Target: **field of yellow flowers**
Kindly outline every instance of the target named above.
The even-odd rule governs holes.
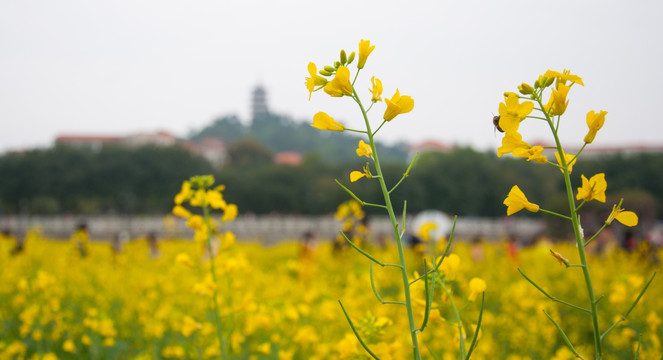
[[[267,248],[256,244],[239,243],[222,251],[215,259],[219,310],[223,329],[214,326],[209,264],[199,243],[186,240],[167,240],[159,243],[160,257],[151,256],[146,240],[128,242],[122,253],[116,254],[108,243],[90,243],[88,256],[82,257],[66,242],[43,238],[37,232],[29,234],[24,253],[10,257],[7,239],[0,246],[0,359],[194,359],[219,358],[219,330],[232,359],[367,359],[337,302],[340,298],[362,336],[382,359],[404,359],[412,355],[407,336],[401,331],[407,321],[402,307],[376,303],[369,277],[369,260],[349,248],[334,248],[329,241],[305,252],[298,241]],[[566,301],[583,303],[583,280],[577,269],[561,266],[550,254],[551,248],[575,261],[573,245],[547,243],[520,250],[515,258],[502,243],[481,244],[479,249],[461,241],[454,243],[452,251],[461,261],[445,275],[454,280],[450,289],[460,311],[466,339],[473,336],[479,307],[469,300],[469,280],[477,275],[486,281],[485,305],[478,346],[472,356],[477,359],[574,359],[542,309],[564,322],[572,342],[591,345],[591,329],[586,326],[585,314],[547,299],[518,273],[518,267],[543,288],[554,289],[555,296]],[[640,359],[661,359],[663,282],[654,281],[638,306],[605,341],[607,358],[632,359],[641,335]],[[599,304],[605,319],[613,319],[624,312],[656,266],[618,249],[592,259],[596,291],[607,296]],[[422,356],[427,359],[458,359],[459,330],[450,313],[449,296],[436,292],[427,330],[421,334]],[[390,268],[374,268],[375,284],[385,300],[399,300],[399,285]],[[411,273],[424,271],[419,255],[408,252]],[[385,261],[395,260],[394,249],[375,249],[371,252]],[[413,287],[414,299],[423,299],[423,282],[419,287]],[[425,302],[420,300],[415,315],[421,318]],[[592,349],[577,347],[580,354],[590,354]]]

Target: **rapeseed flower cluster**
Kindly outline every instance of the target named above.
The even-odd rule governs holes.
[[[208,275],[208,264],[190,255],[186,266],[175,262],[181,254],[196,254],[200,245],[187,239],[161,241],[159,258],[150,257],[148,241],[138,238],[127,243],[117,262],[108,243],[92,241],[87,258],[66,257],[68,242],[36,236],[21,255],[0,254],[0,359],[56,358],[61,359],[160,359],[219,359],[220,349],[208,296],[197,295],[193,289]],[[228,353],[230,359],[312,359],[325,360],[365,358],[363,350],[338,309],[337,299],[341,297],[372,350],[383,359],[404,359],[413,356],[408,337],[400,331],[409,325],[400,306],[374,306],[375,295],[365,288],[371,281],[363,258],[334,252],[331,239],[313,250],[312,261],[301,258],[297,239],[291,242],[268,247],[240,242],[227,251],[218,263],[219,287],[227,289],[218,293],[222,319],[232,319]],[[592,342],[584,324],[587,315],[538,295],[538,290],[524,282],[500,243],[483,243],[483,260],[473,261],[469,244],[456,240],[452,258],[459,260],[436,276],[436,289],[441,289],[441,278],[452,295],[436,290],[426,330],[420,334],[423,359],[458,359],[459,348],[452,343],[461,339],[451,300],[465,319],[475,319],[462,324],[463,341],[473,338],[479,306],[468,306],[471,295],[482,289],[478,277],[488,283],[479,340],[472,357],[479,359],[572,359],[554,325],[545,318],[541,308],[556,318],[563,317],[569,338]],[[653,282],[642,302],[609,336],[604,349],[609,358],[632,358],[634,350],[627,334],[633,334],[635,342],[642,333],[640,359],[660,359],[662,355],[663,304],[657,299],[663,296],[663,282]],[[590,255],[597,292],[612,294],[601,301],[605,314],[617,314],[632,301],[639,288],[645,284],[651,269],[636,253],[627,253],[615,246],[602,255]],[[586,297],[578,289],[584,285],[580,277],[565,277],[565,266],[550,266],[549,243],[520,250],[520,266],[545,289],[555,289],[555,295],[569,302],[578,303]],[[386,302],[401,299],[400,281],[387,271],[374,272],[375,286]],[[398,258],[393,244],[371,253],[387,262],[395,262]],[[578,263],[573,244],[556,245],[557,251],[568,255],[569,263]],[[426,301],[416,301],[415,319],[422,322]],[[415,264],[419,255],[407,249],[405,258]],[[423,282],[417,282],[412,291],[423,296]],[[448,271],[454,271],[454,280],[444,279]],[[592,347],[578,346],[577,351],[590,352]],[[303,286],[303,275],[313,280]],[[232,266],[220,266],[222,262],[232,262]]]
[[[378,183],[383,197],[375,202],[368,202],[361,199],[339,181],[335,181],[353,198],[346,204],[342,204],[337,213],[337,219],[344,219],[347,213],[359,214],[358,208],[365,206],[380,208],[386,211],[393,226],[399,259],[396,263],[384,263],[361,247],[361,231],[356,231],[351,219],[344,220],[339,239],[343,240],[370,261],[371,286],[376,299],[384,305],[401,306],[406,310],[409,330],[405,335],[410,337],[410,346],[414,360],[421,360],[423,351],[418,339],[430,321],[442,319],[434,301],[435,288],[443,289],[454,310],[453,315],[458,324],[456,336],[461,358],[469,357],[476,345],[479,329],[475,332],[469,348],[465,346],[459,312],[455,305],[451,291],[447,288],[448,282],[454,280],[449,267],[449,258],[453,258],[454,254],[447,257],[452,239],[443,253],[434,253],[423,259],[423,275],[411,270],[406,263],[403,240],[406,211],[404,203],[402,220],[399,224],[390,196],[408,175],[415,162],[415,157],[399,181],[394,184],[387,185],[375,146],[375,137],[385,124],[414,109],[414,100],[410,95],[402,95],[398,87],[390,98],[383,98],[383,82],[375,76],[371,76],[370,99],[370,105],[365,107],[354,85],[365,66],[368,58],[375,48],[368,40],[360,40],[358,48],[358,58],[354,75],[349,70],[356,56],[354,51],[348,56],[345,50],[341,50],[339,60],[325,66],[319,71],[314,63],[308,63],[309,76],[304,80],[311,100],[312,93],[322,90],[333,98],[350,98],[358,107],[364,122],[364,129],[353,129],[339,123],[324,111],[314,114],[312,127],[326,131],[350,131],[360,133],[364,138],[358,141],[355,152],[358,157],[370,159],[360,170],[350,171],[349,178],[351,184],[364,178]],[[380,327],[392,325],[390,321],[377,321],[375,317],[362,317],[356,325],[343,303],[339,300],[341,308],[358,342],[373,359],[393,358],[394,349],[371,344],[379,331],[374,331],[375,324],[379,323]],[[376,286],[373,264],[399,269],[402,292],[402,298],[395,300],[385,300]],[[369,117],[369,113],[377,103],[382,102],[386,103],[381,123],[375,129]],[[473,302],[478,294],[485,291],[485,281],[478,279],[473,284],[470,298]],[[349,345],[351,340],[345,337],[343,344]],[[417,313],[422,313],[422,319],[415,319]],[[424,229],[424,239],[430,230]],[[483,294],[481,307],[483,310]]]
[[[498,157],[508,154],[541,164],[549,164],[558,168],[563,176],[567,194],[569,209],[568,215],[556,213],[542,208],[536,203],[530,201],[518,186],[514,185],[503,203],[507,206],[507,216],[512,215],[524,209],[533,212],[542,212],[557,216],[569,221],[574,232],[579,259],[579,263],[570,263],[562,253],[550,249],[550,254],[567,267],[579,267],[582,271],[589,302],[585,300],[581,306],[564,301],[551,295],[528,276],[521,272],[524,277],[545,296],[554,301],[590,315],[593,338],[593,350],[595,359],[603,359],[604,338],[620,323],[625,320],[653,280],[653,275],[641,288],[638,295],[620,318],[605,330],[601,332],[598,316],[598,299],[589,270],[585,247],[591,243],[602,230],[616,220],[627,226],[635,226],[638,222],[637,214],[621,209],[622,202],[614,205],[612,211],[600,229],[593,236],[585,236],[580,220],[579,211],[585,203],[595,200],[604,203],[606,199],[607,182],[604,173],[599,173],[588,178],[581,173],[581,186],[576,189],[572,187],[570,175],[583,150],[593,142],[598,132],[604,125],[607,111],[589,111],[586,116],[588,130],[583,139],[584,145],[575,155],[565,152],[558,133],[561,125],[561,117],[566,111],[570,102],[569,93],[572,88],[585,85],[581,78],[567,70],[561,72],[549,70],[537,78],[533,85],[523,83],[518,88],[520,95],[513,92],[504,92],[504,102],[499,104],[499,115],[494,120],[496,128],[504,134],[501,145],[497,150]],[[525,121],[544,121],[550,129],[555,144],[551,147],[533,146],[523,140],[521,124]],[[577,350],[563,328],[554,320],[555,316],[544,311],[547,317],[556,327],[573,355],[581,359],[583,351]],[[623,298],[623,287],[614,288],[610,298]],[[549,161],[550,155],[543,152],[553,152],[555,161]],[[546,100],[546,91],[550,93]]]

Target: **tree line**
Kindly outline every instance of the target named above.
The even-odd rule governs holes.
[[[215,168],[204,159],[177,147],[162,147],[148,146],[134,149],[117,146],[106,146],[95,152],[63,146],[0,156],[0,213],[5,214],[105,214],[156,214],[169,212],[182,181],[196,174],[214,174],[218,182],[227,186],[224,196],[231,202],[238,204],[241,213],[328,214],[349,197],[333,180],[338,180],[367,202],[379,200],[378,188],[373,181],[365,178],[350,184],[349,175],[352,170],[360,170],[366,161],[357,158],[341,162],[326,161],[316,153],[308,153],[299,166],[273,164],[271,150],[254,140],[243,140],[229,147],[230,162],[222,168]],[[408,212],[435,209],[462,216],[505,216],[505,208],[502,202],[512,186],[517,184],[527,195],[529,199],[549,209],[563,211],[566,197],[562,180],[555,168],[508,157],[497,158],[494,152],[481,152],[468,148],[459,148],[452,151],[423,153],[418,159],[409,176],[392,195],[395,204],[407,203]],[[585,174],[588,178],[598,172],[605,172],[608,185],[608,204],[588,204],[586,209],[599,213],[611,209],[612,203],[624,197],[624,207],[640,211],[642,220],[652,221],[661,218],[663,199],[663,154],[636,154],[580,159],[572,174],[574,183],[580,186],[580,175]],[[383,164],[388,183],[395,184],[407,168],[406,161],[393,161]]]

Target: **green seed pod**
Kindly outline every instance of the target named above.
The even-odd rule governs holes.
[[[523,83],[522,84],[518,86],[518,88],[521,94],[526,95],[532,94],[534,91],[534,90],[529,84]]]
[[[352,63],[355,57],[355,52],[353,52],[349,55],[347,63],[348,65]]]
[[[340,63],[343,65],[347,64],[347,56],[345,50],[341,50],[340,55]]]

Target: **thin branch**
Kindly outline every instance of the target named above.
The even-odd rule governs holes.
[[[390,304],[407,305],[403,302],[397,301],[386,301],[382,298],[377,290],[377,289],[374,282],[372,262],[370,264],[370,275],[371,285],[374,293],[377,299],[383,304]]]
[[[418,157],[419,153],[417,152],[410,163],[406,171],[401,178],[388,192],[390,194],[401,184],[404,179],[408,177],[411,170]]]
[[[519,269],[518,270],[523,277],[542,293],[551,300],[568,306],[581,311],[592,314],[590,310],[561,300],[557,298],[552,296],[528,277]]]
[[[560,333],[562,335],[563,339],[567,345],[574,354],[577,357],[584,360],[582,357],[575,349],[565,333],[555,320],[544,310],[543,309],[544,314],[551,320]]]
[[[482,316],[484,308],[485,292],[482,292],[482,298],[480,311],[475,332],[468,351],[465,360],[469,360],[470,356],[474,349],[477,343],[477,342],[482,320]]]
[[[625,320],[637,304],[653,280],[657,272],[654,272],[643,288],[640,292],[637,297],[624,314],[601,335],[601,340],[610,332],[620,323]]]
[[[359,334],[350,318],[343,305],[341,301],[342,300],[338,300],[344,314],[356,337],[362,346],[374,359],[379,360],[381,359],[374,353],[369,348]]]

